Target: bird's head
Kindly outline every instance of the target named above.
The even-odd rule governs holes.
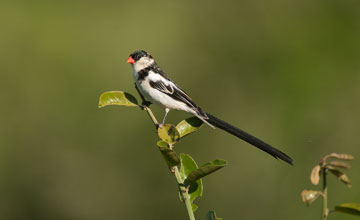
[[[132,64],[135,70],[138,71],[139,71],[155,63],[155,62],[151,55],[145,51],[141,50],[140,51],[136,51],[131,54],[127,60],[127,64],[128,63]]]

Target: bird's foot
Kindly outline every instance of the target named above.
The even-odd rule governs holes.
[[[160,123],[156,124],[156,129],[162,128],[164,124],[163,123]]]

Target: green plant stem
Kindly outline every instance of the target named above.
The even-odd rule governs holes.
[[[177,166],[172,167],[172,168],[178,184],[179,184],[179,191],[187,209],[187,210],[190,220],[195,220],[194,212],[193,211],[192,206],[189,195],[186,188],[183,183],[179,170]],[[154,115],[149,107],[145,106],[144,105],[144,110],[146,111],[153,122],[156,126],[158,123],[158,122]]]
[[[158,123],[157,119],[155,117],[150,108],[146,106],[144,106],[144,109],[148,114],[151,119],[156,126]]]
[[[323,191],[322,189],[323,204],[321,220],[326,220],[328,216],[329,212],[328,214],[327,199],[327,169],[325,168],[323,168]]]
[[[179,170],[177,166],[175,166],[174,168],[173,166],[174,172],[174,174],[179,185],[179,190],[181,194],[181,196],[184,202],[187,209],[187,210],[190,220],[195,220],[195,218],[192,207],[189,194],[188,193],[185,186],[183,184],[181,176]]]

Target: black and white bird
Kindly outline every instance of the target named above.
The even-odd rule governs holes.
[[[196,105],[189,95],[170,79],[164,71],[160,69],[151,55],[143,50],[140,51],[136,51],[129,56],[126,62],[131,64],[133,69],[133,75],[137,89],[146,101],[148,103],[155,103],[165,108],[165,114],[161,124],[159,126],[163,125],[170,110],[174,109],[187,112],[195,116],[211,127],[213,128],[217,127],[245,141],[277,158],[279,158],[292,165],[293,160],[289,156],[257,138],[222,120],[217,118],[209,113],[205,113],[198,105]]]

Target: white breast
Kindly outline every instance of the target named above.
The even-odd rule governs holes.
[[[140,85],[137,81],[137,83],[138,87],[141,93],[144,95],[145,99],[151,102],[170,109],[180,110],[188,112],[194,114],[194,111],[191,109],[185,104],[181,102],[177,101],[166,94],[158,90],[151,87],[148,80],[143,80]],[[164,84],[169,85],[169,82],[165,80],[158,74],[156,74],[150,71],[148,77],[148,79],[152,79],[150,80],[155,81],[161,80]]]

